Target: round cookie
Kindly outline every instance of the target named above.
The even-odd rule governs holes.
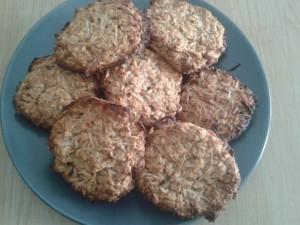
[[[63,176],[66,181],[70,183],[74,189],[91,200],[106,200],[112,202],[116,201],[133,189],[134,185],[132,177],[133,168],[139,167],[143,164],[144,148],[144,131],[140,124],[136,123],[128,109],[124,107],[92,97],[83,97],[70,105],[64,112],[61,117],[54,125],[50,135],[49,144],[49,148],[54,152],[54,169]]]
[[[210,220],[214,220],[219,211],[223,210],[226,204],[235,197],[239,187],[240,181],[240,176],[238,168],[229,145],[224,142],[220,139],[211,131],[199,127],[190,123],[179,123],[167,126],[155,131],[147,137],[146,141],[145,156],[145,168],[137,171],[137,184],[139,189],[145,196],[149,200],[163,210],[172,212],[183,218],[191,218],[195,216],[204,216]]]
[[[239,136],[248,126],[256,108],[256,101],[254,96],[250,89],[243,84],[229,73],[225,71],[210,69],[206,69],[191,76],[189,81],[183,85],[182,89],[181,98],[182,111],[178,115],[178,119],[181,121],[193,123],[204,128],[213,130],[221,139],[229,141]]]
[[[33,61],[29,69],[29,71],[25,79],[18,88],[15,98],[15,104],[18,112],[19,112],[36,125],[47,129],[51,128],[54,123],[57,119],[63,108],[78,98],[84,96],[96,96],[97,83],[91,76],[90,78],[84,77],[80,74],[68,71],[62,68],[57,65],[53,56],[48,56]]]
[[[175,116],[176,112],[180,110],[180,96],[182,76],[171,67],[159,56],[152,51],[147,49],[145,49],[144,55],[138,55],[134,57],[126,63],[117,67],[108,70],[105,75],[102,82],[104,94],[107,99],[130,108],[141,120],[146,126],[151,126],[158,120],[168,116]]]
[[[55,50],[55,54],[58,62],[69,69],[86,73],[87,74],[93,74],[98,71],[102,71],[108,68],[121,63],[140,48],[143,41],[144,32],[143,23],[143,18],[131,1],[113,0],[115,1],[103,0],[94,2],[85,8],[81,8],[77,10],[73,19],[70,23],[66,25],[63,31],[57,35],[57,45]]]
[[[225,50],[225,29],[222,25],[212,13],[206,9],[191,4],[184,0],[152,0],[150,8],[146,11],[146,15],[150,20],[150,47],[154,49],[157,53],[164,57],[170,64],[180,72],[184,74],[188,74],[203,68],[209,65],[216,63],[221,55]]]

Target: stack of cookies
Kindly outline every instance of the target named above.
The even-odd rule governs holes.
[[[54,156],[54,169],[81,194],[91,200],[105,200],[114,203],[137,186],[146,198],[163,210],[185,218],[203,216],[212,221],[226,204],[236,196],[240,183],[240,173],[232,149],[228,143],[239,136],[247,127],[254,113],[256,103],[253,92],[228,72],[212,67],[226,49],[225,30],[221,23],[206,9],[192,5],[183,0],[153,0],[143,14],[128,0],[104,0],[94,2],[85,8],[77,9],[74,17],[57,36],[57,42],[53,55],[34,60],[25,79],[18,88],[15,98],[16,110],[37,126],[50,130],[49,147]]]

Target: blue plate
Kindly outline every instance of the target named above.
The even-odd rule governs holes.
[[[13,103],[13,99],[17,85],[22,81],[33,58],[47,55],[52,52],[55,42],[54,34],[60,31],[66,22],[71,19],[75,9],[91,2],[86,0],[69,0],[60,5],[37,23],[25,37],[15,52],[7,69],[2,88],[1,105],[1,119],[4,138],[8,152],[19,173],[27,185],[48,205],[67,217],[82,224],[115,225],[167,225],[186,225],[199,224],[200,218],[192,220],[182,220],[170,214],[161,212],[150,203],[144,200],[142,196],[135,190],[116,204],[111,204],[103,202],[91,203],[72,190],[69,185],[50,169],[52,158],[47,146],[47,132],[33,126],[16,113]],[[261,157],[266,143],[270,124],[270,96],[266,77],[260,62],[251,44],[236,26],[224,15],[219,11],[203,1],[192,0],[192,3],[209,9],[216,15],[226,28],[227,33],[228,49],[218,65],[226,70],[238,64],[242,65],[233,72],[239,79],[251,88],[257,97],[258,105],[255,115],[249,128],[241,137],[232,143],[236,153],[236,157],[240,170],[243,183],[251,172]],[[147,0],[138,0],[134,2],[140,9],[149,5]]]

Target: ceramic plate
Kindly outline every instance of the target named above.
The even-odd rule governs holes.
[[[182,220],[170,214],[159,211],[155,206],[143,199],[142,195],[135,190],[116,204],[111,204],[103,202],[91,203],[73,191],[69,185],[50,169],[52,157],[47,147],[47,132],[33,126],[17,114],[13,102],[13,98],[17,86],[24,79],[29,65],[34,58],[51,54],[55,43],[54,34],[60,31],[66,22],[71,19],[76,8],[86,5],[91,1],[83,0],[69,0],[60,5],[39,21],[28,33],[14,53],[6,72],[3,83],[1,99],[1,118],[3,135],[7,150],[17,170],[25,182],[45,203],[65,216],[82,224],[97,225],[185,225],[199,224],[202,218],[197,218],[193,220]],[[233,72],[239,79],[251,88],[257,97],[258,105],[255,115],[248,130],[238,139],[231,144],[236,151],[236,157],[242,178],[242,183],[247,178],[261,157],[267,140],[270,122],[270,96],[267,81],[263,69],[255,51],[241,31],[222,13],[207,3],[195,0],[190,3],[202,6],[212,11],[226,27],[228,48],[225,54],[217,65],[224,69],[229,69],[240,63],[242,65]],[[142,0],[136,0],[135,5],[142,9],[148,5],[148,1]]]

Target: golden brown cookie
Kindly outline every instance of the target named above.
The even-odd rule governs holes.
[[[231,148],[211,131],[199,127],[190,123],[179,123],[165,126],[160,129],[156,130],[146,138],[145,161],[145,168],[138,170],[136,180],[139,190],[143,193],[146,198],[152,202],[162,210],[172,212],[181,217],[187,218],[191,218],[195,216],[204,216],[210,220],[214,220],[218,213],[223,210],[226,204],[235,197],[240,183],[240,176],[238,167],[232,154]]]
[[[77,9],[73,19],[57,37],[57,45],[55,51],[55,55],[59,64],[64,66],[71,70],[79,71],[88,74],[93,74],[98,71],[102,71],[110,67],[121,63],[139,49],[142,45],[144,32],[143,19],[141,15],[131,1],[113,0],[115,1],[104,0],[97,1],[84,8]]]
[[[181,96],[182,111],[178,115],[178,120],[186,122],[190,122],[202,127],[213,130],[221,139],[229,141],[239,136],[248,126],[256,108],[256,102],[255,97],[251,90],[234,77],[229,72],[212,69],[207,69],[200,72],[193,74],[188,82],[183,85]]]
[[[36,125],[42,127],[49,129],[54,124],[63,108],[78,98],[85,96],[96,96],[97,87],[97,83],[91,76],[90,78],[84,77],[80,74],[68,71],[62,68],[57,65],[53,56],[48,56],[48,57],[37,59],[33,61],[29,69],[29,71],[24,81],[20,84],[15,97],[15,102],[18,113],[19,112]]]
[[[156,121],[168,116],[175,116],[176,112],[180,110],[180,104],[179,106],[182,75],[177,72],[159,56],[151,50],[146,49],[143,55],[138,55],[134,57],[126,63],[108,70],[105,75],[102,82],[104,94],[107,99],[130,108],[143,123],[147,126],[153,125]]]
[[[221,55],[225,50],[225,28],[211,12],[204,8],[192,5],[184,0],[152,0],[150,8],[146,11],[146,15],[150,20],[150,47],[154,49],[157,53],[164,57],[170,64],[180,72],[184,74],[191,73],[212,64],[216,63]]]
[[[133,168],[140,167],[143,163],[144,149],[144,131],[140,124],[135,121],[127,108],[100,99],[89,97],[83,97],[70,105],[63,113],[52,129],[49,141],[49,147],[54,154],[54,169],[63,176],[65,180],[71,184],[74,189],[91,200],[106,200],[112,202],[116,201],[133,189],[134,185],[132,177]]]

